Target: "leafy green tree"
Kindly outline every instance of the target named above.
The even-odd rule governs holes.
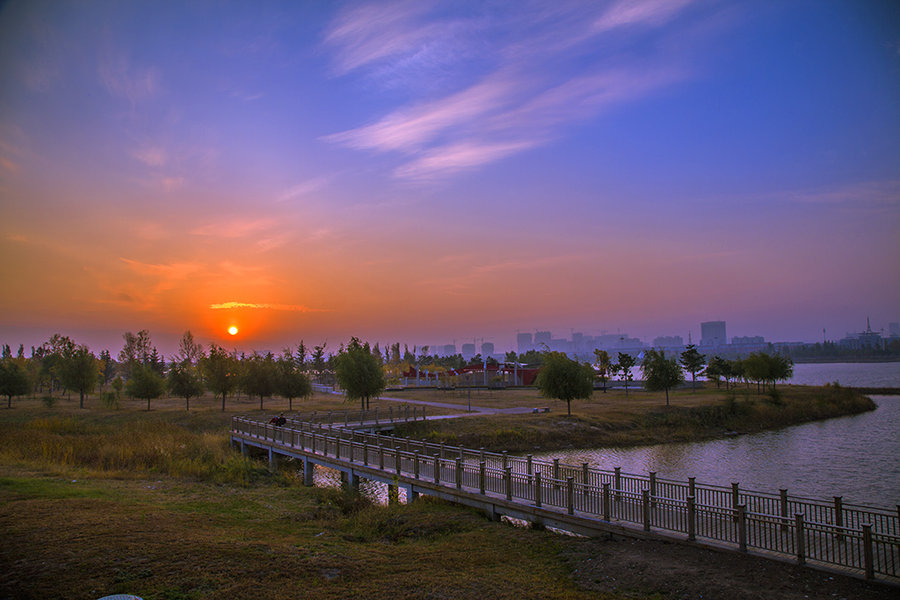
[[[362,344],[358,338],[353,337],[345,350],[335,357],[335,375],[338,383],[344,390],[349,400],[360,400],[362,410],[368,410],[371,397],[376,397],[382,393],[386,385],[383,368],[379,362],[371,353],[368,343]]]
[[[754,352],[742,361],[744,369],[744,375],[750,380],[756,382],[757,386],[757,394],[761,394],[761,384],[768,379],[769,375],[770,364],[768,360],[768,355],[761,352]]]
[[[684,370],[691,373],[692,377],[692,390],[696,390],[696,374],[701,371],[705,363],[705,356],[699,352],[694,344],[689,344],[680,355],[680,363]]]
[[[101,389],[105,387],[113,379],[115,372],[115,362],[112,358],[108,350],[104,350],[100,352],[99,363],[99,381]]]
[[[61,382],[66,389],[79,392],[80,408],[84,408],[84,402],[85,394],[93,391],[98,383],[100,375],[100,367],[97,358],[85,344],[64,352],[60,365]]]
[[[281,358],[277,363],[277,392],[282,396],[289,400],[289,411],[293,411],[292,402],[294,398],[308,398],[312,396],[312,388],[310,380],[297,364],[297,360],[290,354],[290,349],[286,349]]]
[[[571,416],[571,401],[577,399],[589,400],[593,392],[594,370],[587,364],[583,364],[569,358],[562,352],[550,352],[545,355],[544,365],[538,374],[535,384],[544,397],[567,401],[567,414]]]
[[[666,406],[669,406],[669,390],[684,381],[684,376],[681,366],[675,358],[666,358],[664,352],[651,349],[646,352],[641,365],[644,376],[644,388],[650,391],[656,391],[665,390],[666,396]]]
[[[265,396],[271,396],[277,390],[277,374],[274,356],[270,353],[262,355],[255,352],[244,362],[243,387],[249,396],[258,396],[260,401],[260,410],[264,410],[263,401]]]
[[[793,361],[788,357],[778,354],[773,355],[769,355],[769,380],[772,384],[773,392],[775,389],[776,381],[784,381],[793,377]]]
[[[189,402],[191,398],[198,397],[203,393],[203,385],[196,367],[191,364],[186,358],[179,362],[174,362],[170,365],[166,380],[167,387],[170,393],[175,396],[184,398],[186,402],[186,410],[189,410]]]
[[[728,389],[729,374],[729,365],[727,361],[719,356],[714,356],[709,362],[706,369],[704,370],[704,374],[708,380],[716,382],[717,390],[720,386],[721,379],[724,379],[726,383],[726,389]]]
[[[619,352],[617,356],[618,363],[613,366],[613,372],[616,373],[621,372],[625,386],[626,399],[628,396],[628,383],[633,380],[633,376],[631,370],[636,364],[636,359],[629,354],[625,353]]]
[[[610,356],[606,350],[596,349],[594,350],[595,360],[594,364],[597,370],[597,378],[602,382],[602,389],[604,393],[607,391],[607,382],[611,373],[612,366]]]
[[[20,362],[11,358],[0,360],[0,394],[8,397],[8,408],[11,408],[11,400],[13,396],[19,396],[27,394],[31,387],[31,384],[27,372]]]
[[[131,375],[126,384],[126,389],[130,396],[140,399],[146,399],[147,403],[147,411],[150,411],[150,401],[163,395],[165,388],[165,381],[161,375],[149,364],[136,364],[132,370]]]
[[[222,411],[225,412],[225,402],[227,394],[235,390],[238,384],[238,367],[236,358],[228,354],[223,348],[211,343],[209,351],[200,363],[201,369],[208,389],[216,396],[221,395],[222,399]]]

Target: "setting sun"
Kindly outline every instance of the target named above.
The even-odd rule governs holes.
[[[234,334],[235,336],[238,332],[238,328],[237,327],[232,325],[228,329],[228,333],[233,336]]]

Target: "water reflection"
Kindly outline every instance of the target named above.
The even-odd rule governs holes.
[[[359,490],[362,495],[377,504],[386,505],[388,502],[388,486],[383,483],[360,478]],[[341,471],[324,467],[316,464],[313,475],[313,482],[315,486],[322,487],[341,487]],[[401,503],[406,503],[406,490],[401,487],[399,490],[399,498]],[[297,474],[302,478],[302,470]]]
[[[541,453],[534,456],[548,460],[557,457],[563,462],[577,465],[583,462],[609,471],[618,466],[625,472],[643,475],[653,470],[662,478],[684,481],[692,475],[701,483],[725,486],[737,481],[744,489],[774,493],[784,487],[791,495],[827,499],[840,494],[845,502],[890,507],[900,504],[900,429],[900,396],[872,396],[880,408],[869,413],[790,427],[786,429],[705,442],[675,443],[633,448],[607,448]]]

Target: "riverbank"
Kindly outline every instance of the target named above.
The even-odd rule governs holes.
[[[227,424],[231,414],[216,410],[88,411],[38,407],[0,411],[0,529],[5,532],[0,558],[9,568],[0,573],[0,597],[24,599],[58,597],[92,600],[111,593],[135,593],[146,600],[238,597],[280,600],[290,598],[543,598],[670,599],[687,597],[790,600],[812,597],[884,600],[895,597],[896,588],[755,557],[717,551],[688,544],[623,538],[591,540],[573,538],[491,522],[478,512],[428,499],[407,506],[379,506],[339,490],[302,487],[291,462],[282,460],[277,474],[228,448]]]
[[[481,418],[418,422],[401,425],[395,432],[400,435],[453,445],[518,453],[578,448],[627,446],[713,439],[780,428],[807,422],[855,414],[876,409],[876,405],[867,397],[852,389],[829,385],[821,387],[799,386],[779,386],[776,393],[758,393],[756,388],[680,390],[671,394],[671,406],[665,406],[663,394],[631,390],[628,394],[619,390],[595,393],[590,401],[574,404],[572,416],[561,411],[565,406],[535,397],[528,400],[545,404],[552,412],[503,415]],[[496,393],[494,398],[476,398],[479,406],[493,401],[492,406],[505,406],[514,399]]]

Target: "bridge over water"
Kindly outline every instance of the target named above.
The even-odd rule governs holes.
[[[280,427],[253,418],[233,417],[231,439],[246,454],[254,447],[266,452],[273,469],[281,456],[302,461],[305,484],[312,485],[315,464],[340,471],[346,484],[357,488],[361,478],[386,484],[392,492],[403,487],[410,502],[423,493],[482,510],[495,521],[504,516],[591,537],[611,533],[636,537],[655,537],[693,542],[817,566],[837,568],[869,578],[900,584],[900,505],[894,510],[844,504],[840,497],[823,501],[742,490],[736,483],[729,487],[701,484],[690,478],[684,482],[624,473],[617,468],[612,471],[521,457],[378,434],[378,430],[411,420],[409,411],[386,415],[360,411],[293,418]],[[411,415],[414,420],[426,418],[424,411]]]

